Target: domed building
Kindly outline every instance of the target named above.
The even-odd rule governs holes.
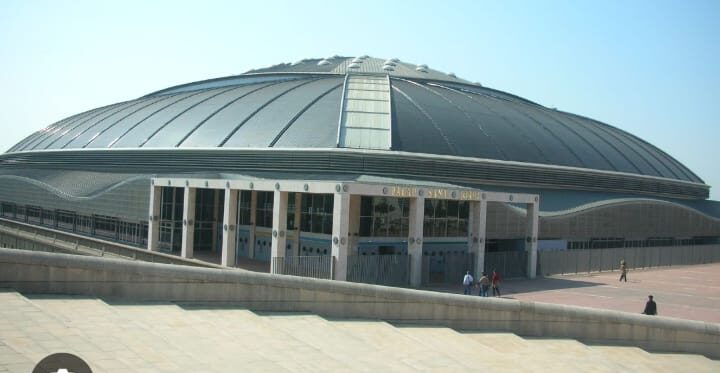
[[[185,84],[71,116],[29,135],[0,157],[0,196],[3,217],[190,257],[201,252],[217,253],[229,267],[247,258],[263,261],[291,257],[333,257],[335,278],[346,279],[348,258],[387,255],[409,256],[411,281],[415,286],[435,268],[446,268],[453,255],[472,253],[475,273],[487,268],[486,253],[517,252],[523,264],[504,269],[534,278],[537,267],[536,251],[626,247],[677,246],[717,242],[720,235],[720,205],[707,199],[710,189],[698,176],[664,151],[625,131],[586,117],[541,106],[526,99],[417,64],[393,59],[333,56],[253,70],[240,75]]]

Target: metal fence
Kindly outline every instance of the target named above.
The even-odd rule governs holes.
[[[218,265],[194,260],[189,260],[171,255],[150,251],[123,244],[63,231],[0,218],[0,246],[10,248],[39,251],[56,252],[61,252],[74,254],[100,256],[108,256],[159,263],[187,265],[205,267],[218,267]]]
[[[315,278],[322,279],[332,279],[332,269],[333,257],[328,255],[323,256],[299,256],[277,257],[272,257],[272,273]]]
[[[466,272],[473,270],[475,263],[473,254],[464,252],[456,252],[438,256],[434,256],[424,255],[422,263],[422,284],[447,283],[451,283],[461,281]]]
[[[538,275],[568,274],[588,272],[597,272],[618,270],[620,266],[620,261],[624,260],[629,269],[646,268],[677,265],[702,264],[716,262],[720,262],[720,245],[713,245],[671,246],[598,249],[583,249],[548,251],[538,251]]]
[[[484,271],[489,275],[493,270],[497,270],[504,278],[519,278],[527,276],[527,260],[528,256],[526,251],[503,251],[499,252],[489,252],[485,253],[484,267]],[[478,277],[480,274],[476,274]]]
[[[369,256],[359,255],[348,257],[348,264],[347,281],[356,282],[394,286],[407,286],[409,283],[409,255],[373,255]]]

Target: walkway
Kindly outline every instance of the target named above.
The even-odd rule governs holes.
[[[628,282],[618,282],[619,272],[608,272],[588,274],[556,276],[531,280],[509,280],[502,283],[501,289],[504,297],[527,301],[572,305],[594,308],[609,309],[635,313],[640,313],[643,309],[648,295],[652,294],[658,306],[659,314],[670,317],[720,323],[720,263],[703,265],[677,266],[644,270],[631,270],[628,274]],[[463,293],[461,286],[450,287],[446,286],[433,286],[425,289],[438,291]]]

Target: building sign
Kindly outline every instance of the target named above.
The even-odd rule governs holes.
[[[426,191],[425,198],[434,199],[446,199],[469,200],[481,200],[481,195],[480,191],[468,190],[455,190],[444,188],[422,188]],[[394,186],[389,188],[389,194],[394,197],[410,198],[419,196],[419,188],[413,187]]]

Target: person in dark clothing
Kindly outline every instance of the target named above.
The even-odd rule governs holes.
[[[500,289],[500,284],[501,278],[499,273],[495,270],[494,269],[491,278],[493,296],[501,296]]]
[[[657,315],[657,306],[654,300],[652,295],[649,295],[648,298],[644,311],[641,313],[648,315]]]

